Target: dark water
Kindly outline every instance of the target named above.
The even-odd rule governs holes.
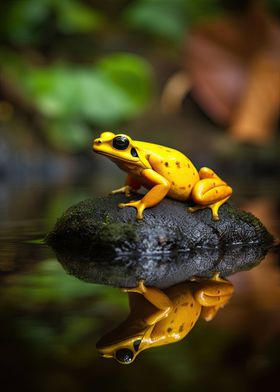
[[[178,343],[144,351],[131,366],[123,366],[112,360],[101,358],[96,351],[95,345],[102,335],[122,321],[128,313],[127,294],[115,288],[87,283],[67,274],[57,260],[52,252],[42,241],[55,222],[56,218],[70,205],[91,195],[96,190],[93,183],[90,188],[64,185],[11,188],[5,188],[2,192],[0,236],[0,259],[1,281],[0,295],[1,321],[1,391],[21,390],[38,391],[88,391],[99,390],[132,391],[154,390],[167,391],[207,390],[248,391],[264,390],[278,380],[280,361],[280,266],[278,252],[271,252],[260,265],[249,271],[237,273],[229,278],[234,285],[235,292],[229,304],[210,323],[200,319],[195,327],[185,339]],[[260,217],[276,237],[279,233],[278,200],[272,192],[264,192],[260,198],[248,197],[246,190],[236,195],[237,202]],[[104,193],[104,189],[99,189],[99,193]]]

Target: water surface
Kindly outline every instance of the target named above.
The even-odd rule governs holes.
[[[252,391],[266,388],[276,380],[280,363],[280,284],[279,253],[271,252],[260,265],[249,271],[237,273],[229,278],[235,286],[235,292],[229,304],[221,310],[215,319],[208,323],[201,319],[185,340],[168,346],[152,349],[140,354],[131,366],[123,366],[112,360],[101,358],[96,351],[95,345],[102,335],[123,320],[128,312],[127,295],[116,288],[87,283],[67,274],[56,259],[53,253],[42,241],[55,222],[56,218],[70,205],[91,195],[93,187],[69,186],[37,186],[19,189],[15,188],[2,193],[2,219],[0,227],[0,249],[1,293],[0,297],[1,317],[1,383],[4,390],[24,389],[31,391],[80,391],[95,390],[95,386],[122,391],[159,390],[164,391],[201,390],[227,390]],[[277,202],[266,195],[249,203],[245,194],[239,196],[243,204],[251,207],[277,235],[278,215],[271,211],[277,211]]]

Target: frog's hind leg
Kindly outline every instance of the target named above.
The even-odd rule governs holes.
[[[199,302],[202,307],[202,316],[207,322],[213,319],[220,308],[226,305],[233,293],[234,289],[233,285],[228,280],[222,279],[216,275],[210,280],[202,281],[199,285],[199,287],[195,290],[194,295],[195,299]]]
[[[194,212],[200,209],[210,208],[212,212],[212,220],[219,220],[218,209],[228,200],[232,193],[232,188],[225,182],[218,177],[215,172],[208,168],[204,167],[199,172],[200,179],[195,185],[192,191],[192,199],[197,205],[188,209],[189,212]]]

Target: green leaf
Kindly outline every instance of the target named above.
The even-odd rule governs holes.
[[[54,64],[50,66],[41,68],[26,68],[24,79],[18,72],[17,82],[23,93],[46,119],[46,134],[53,145],[57,148],[68,151],[77,151],[82,149],[90,143],[91,139],[89,124],[96,126],[114,127],[144,110],[152,95],[152,73],[150,65],[142,58],[133,54],[125,53],[115,53],[100,59],[95,66],[79,67],[62,64]]]
[[[184,32],[186,21],[184,15],[184,0],[174,0],[171,2],[164,0],[144,0],[140,1],[137,1],[128,8],[124,15],[125,19],[130,26],[146,33],[149,33],[164,38],[175,41],[181,39]]]
[[[97,66],[105,77],[113,83],[117,87],[127,95],[127,107],[130,103],[131,114],[136,114],[143,108],[144,108],[151,98],[152,76],[151,68],[147,61],[140,57],[132,54],[124,53],[118,53],[103,58],[98,61]]]
[[[54,65],[50,67],[30,70],[21,82],[25,88],[25,92],[37,106],[40,112],[48,118],[66,121],[73,120],[77,123],[86,120],[98,125],[104,125],[111,126],[140,112],[148,102],[151,96],[152,77],[150,68],[147,62],[138,56],[127,54],[115,54],[101,59],[96,67],[78,68],[71,68],[64,65]],[[76,135],[74,131],[69,131],[72,135]]]
[[[105,125],[110,126],[119,122],[123,119],[129,118],[133,112],[133,106],[129,99],[125,90],[118,87],[108,77],[98,70],[95,69],[86,71],[81,69],[77,75],[76,96],[80,102],[79,111],[80,115],[92,122],[99,125]]]

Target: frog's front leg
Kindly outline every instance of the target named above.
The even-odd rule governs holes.
[[[192,191],[192,200],[199,205],[188,209],[189,212],[194,212],[200,209],[206,208],[210,208],[212,212],[212,220],[219,220],[218,211],[221,206],[228,200],[232,193],[232,188],[225,183],[222,179],[217,176],[215,172],[208,168],[204,167],[199,172],[200,179],[195,185]]]
[[[198,288],[194,292],[194,296],[197,301],[203,307],[202,311],[202,315],[207,322],[213,319],[220,308],[224,306],[228,302],[232,295],[234,290],[233,285],[228,280],[220,278],[216,274],[211,280],[203,281],[198,284]]]
[[[149,183],[154,185],[142,199],[137,201],[132,201],[128,203],[120,203],[119,206],[120,208],[129,207],[133,207],[137,209],[137,219],[143,219],[143,212],[145,209],[156,205],[165,197],[169,190],[171,185],[168,180],[167,180],[162,176],[152,169],[145,169],[141,172],[141,176]]]
[[[141,186],[141,185],[135,178],[130,175],[128,175],[125,182],[125,186],[122,187],[118,189],[114,190],[109,193],[113,194],[124,193],[126,197],[130,197],[132,191],[137,191]]]
[[[147,301],[151,303],[156,309],[155,311],[144,320],[147,325],[154,325],[159,321],[165,318],[169,315],[173,308],[173,304],[167,295],[161,290],[157,288],[153,287],[149,287],[145,286],[144,281],[140,279],[138,286],[134,288],[123,288],[122,291],[130,293],[137,293],[143,295]]]

